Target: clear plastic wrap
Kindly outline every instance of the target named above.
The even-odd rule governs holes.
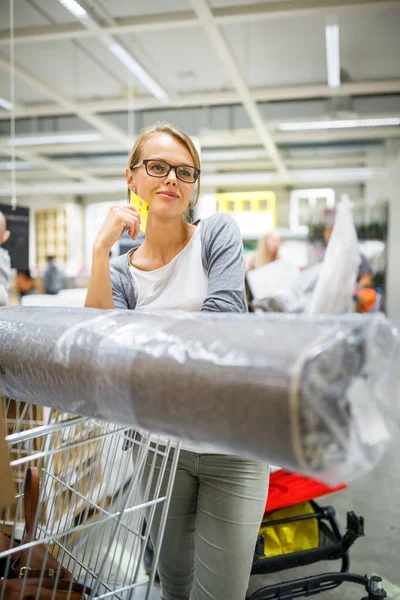
[[[43,308],[0,308],[0,392],[6,396],[59,409],[74,414],[103,419],[213,447],[217,451],[247,456],[311,475],[331,483],[348,480],[371,468],[381,456],[390,439],[387,414],[393,424],[399,420],[399,389],[396,370],[399,356],[397,335],[383,316],[312,317],[288,315],[260,315],[177,313],[146,313],[139,311]]]
[[[308,309],[309,314],[341,314],[349,311],[352,305],[352,298],[354,293],[360,261],[357,234],[349,201],[344,199],[338,206],[335,222],[332,233],[323,262],[321,272],[316,284]]]
[[[258,295],[252,303],[253,309],[268,312],[305,313],[312,315],[323,314],[342,314],[348,312],[352,307],[360,258],[357,235],[349,202],[344,199],[338,206],[334,228],[323,261],[304,270],[286,281],[284,285],[277,286],[272,293],[262,298]],[[268,277],[268,269],[270,265],[266,265],[264,277]]]
[[[308,313],[315,289],[323,267],[323,263],[319,263],[300,272],[292,279],[287,281],[284,287],[277,287],[274,293],[262,299],[253,300],[252,305],[255,310],[259,309],[265,312],[304,313]]]

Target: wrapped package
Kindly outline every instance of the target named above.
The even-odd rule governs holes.
[[[337,213],[331,237],[328,244],[321,270],[315,289],[308,307],[309,314],[341,314],[349,311],[352,306],[360,260],[357,234],[349,201],[344,199],[338,206]]]
[[[253,294],[254,298],[252,305],[254,309],[269,312],[304,313],[313,315],[322,314],[342,314],[348,312],[353,307],[353,299],[360,259],[357,236],[350,205],[347,200],[343,200],[338,206],[335,222],[330,240],[323,261],[299,273],[295,272],[283,280],[278,281],[278,285],[272,288],[266,284],[269,293],[262,296]],[[273,263],[255,270],[254,275],[248,274],[248,279],[257,277],[258,289],[262,290],[262,277],[269,278],[268,268],[276,268]]]
[[[347,480],[373,467],[391,438],[385,418],[386,410],[390,406],[392,422],[399,417],[398,391],[393,362],[398,359],[397,337],[384,316],[311,317],[287,315],[176,313],[148,313],[137,311],[31,307],[0,309],[0,393],[8,397],[52,407],[68,412],[140,428],[215,448],[216,452],[231,453],[277,464],[288,469],[312,475],[330,483]]]
[[[255,310],[261,310],[265,312],[304,313],[308,313],[315,289],[323,268],[323,263],[319,263],[300,272],[298,272],[291,278],[286,280],[285,285],[277,286],[274,292],[264,297],[253,300],[252,305]]]

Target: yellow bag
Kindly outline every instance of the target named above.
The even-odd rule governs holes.
[[[265,524],[271,521],[311,514],[315,512],[310,502],[304,502],[293,506],[287,507],[271,512],[263,521],[259,533],[264,539],[264,556],[259,558],[269,558],[290,553],[318,548],[319,546],[319,532],[318,519],[314,518],[286,523],[272,526],[265,526]]]

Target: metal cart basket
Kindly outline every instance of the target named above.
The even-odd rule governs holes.
[[[149,598],[155,578],[157,562],[180,447],[164,438],[162,447],[145,432],[140,435],[125,428],[93,419],[73,416],[59,411],[2,398],[16,486],[16,504],[5,511],[0,525],[0,600],[57,598],[110,598],[114,599]],[[148,573],[143,567],[143,560],[155,511],[161,511],[162,515],[158,539],[153,540],[155,556],[152,568]],[[34,468],[39,475],[38,504],[32,515],[31,474]],[[136,452],[123,452],[128,437]],[[172,457],[171,471],[165,469],[167,460]],[[42,563],[38,568],[38,555]],[[33,586],[34,594],[28,595]]]

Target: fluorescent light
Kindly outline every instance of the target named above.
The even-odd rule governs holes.
[[[108,45],[109,50],[131,71],[143,84],[156,98],[162,101],[168,101],[168,95],[131,55],[117,42],[113,42]]]
[[[305,181],[309,182],[326,181],[342,181],[363,180],[374,179],[378,177],[382,177],[386,174],[384,169],[364,167],[356,168],[355,168],[331,169],[324,169],[294,170],[288,172],[293,181]]]
[[[115,57],[129,69],[156,98],[164,102],[168,101],[168,95],[134,58],[117,42],[116,42],[112,36],[104,35],[98,39],[114,54]],[[83,8],[76,0],[59,0],[62,5],[77,18],[78,18],[87,29],[101,29],[99,25]]]
[[[9,110],[11,111],[13,107],[13,104],[7,100],[3,98],[0,97],[0,107],[5,108],[3,109]]]
[[[28,170],[32,168],[33,168],[33,163],[29,162],[18,162],[14,163],[9,161],[1,161],[0,164],[0,171],[10,171],[14,169],[17,170]]]
[[[76,0],[59,0],[62,5],[73,15],[78,18],[84,17],[87,13],[86,12],[80,5]]]
[[[79,143],[99,141],[104,137],[99,133],[84,133],[80,134],[59,134],[16,138],[12,138],[7,141],[9,146],[26,146],[69,143]]]
[[[213,151],[207,151],[207,150],[203,152],[202,159],[211,162],[225,161],[236,160],[261,160],[266,159],[267,155],[266,151],[263,149],[260,150],[248,149],[239,150],[235,149],[229,149],[231,150]]]
[[[278,126],[278,130],[283,131],[300,131],[323,130],[348,129],[350,128],[377,127],[396,126],[400,125],[400,117],[385,117],[381,118],[350,119],[342,120],[334,120],[318,121],[304,122],[282,123]]]
[[[338,25],[334,24],[326,25],[326,47],[327,69],[328,83],[329,87],[336,88],[340,86],[340,65],[339,42],[339,30]]]

